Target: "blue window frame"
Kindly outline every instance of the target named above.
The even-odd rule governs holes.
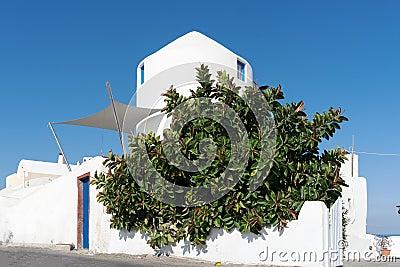
[[[142,64],[142,66],[140,68],[140,81],[142,85],[144,82],[144,64]]]
[[[243,81],[245,81],[245,63],[241,62],[242,61],[237,60],[237,78]]]

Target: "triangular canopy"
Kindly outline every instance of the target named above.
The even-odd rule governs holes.
[[[116,111],[118,118],[119,123],[122,131],[127,133],[131,133],[138,123],[147,117],[161,110],[157,109],[152,109],[136,107],[118,102],[114,101]],[[118,130],[113,110],[112,103],[108,107],[101,111],[92,115],[79,119],[75,120],[60,122],[55,122],[55,124],[66,124],[84,126],[105,129],[113,130],[117,131]]]

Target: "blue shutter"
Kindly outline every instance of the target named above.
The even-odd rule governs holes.
[[[144,82],[144,64],[140,67],[141,79],[141,84],[145,83]]]
[[[237,60],[237,78],[243,81],[245,81],[245,63],[241,62],[242,61]]]

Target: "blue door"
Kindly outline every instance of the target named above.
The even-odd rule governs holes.
[[[82,224],[82,247],[85,249],[89,249],[89,178],[81,179],[83,187],[82,202],[82,213],[83,217]]]

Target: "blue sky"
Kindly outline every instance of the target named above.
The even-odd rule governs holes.
[[[15,172],[20,159],[56,161],[58,149],[46,122],[74,119],[97,112],[109,104],[105,83],[110,80],[115,99],[128,103],[135,88],[135,72],[137,64],[145,57],[180,36],[192,30],[200,31],[247,59],[253,67],[254,77],[259,84],[282,85],[288,101],[305,100],[308,113],[341,106],[350,120],[327,146],[351,147],[351,136],[355,135],[357,151],[388,153],[400,153],[399,131],[400,99],[400,3],[396,1],[209,1],[138,1],[78,1],[17,1],[0,2],[0,47],[1,125],[0,188],[5,186],[5,176]],[[368,178],[368,231],[374,233],[400,233],[400,217],[396,212],[395,205],[400,204],[400,157],[360,155],[360,175]],[[118,135],[113,132],[80,127],[57,125],[56,129],[70,162],[75,162],[86,156],[105,154],[111,148],[119,152]]]

